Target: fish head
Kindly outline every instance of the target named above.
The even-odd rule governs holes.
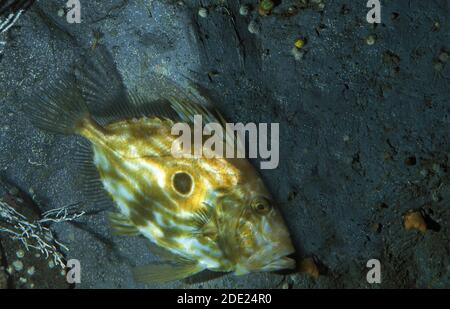
[[[222,246],[225,250],[225,254],[232,261],[234,274],[239,275],[256,272],[272,271],[295,268],[295,261],[287,256],[295,252],[286,224],[281,213],[260,179],[258,178],[253,181],[248,182],[235,188],[234,193],[230,194],[223,199],[221,207],[224,217],[221,224],[223,233]]]

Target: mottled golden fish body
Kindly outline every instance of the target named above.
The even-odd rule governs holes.
[[[177,86],[165,87],[163,98],[175,116],[169,116],[169,110],[158,116],[153,101],[139,99],[135,94],[125,95],[124,88],[116,74],[109,74],[103,66],[93,72],[95,65],[87,67],[80,80],[85,80],[84,86],[77,86],[78,82],[64,80],[37,97],[36,103],[28,107],[30,118],[38,127],[58,133],[80,135],[90,141],[93,156],[82,160],[83,164],[91,164],[103,188],[115,203],[119,212],[110,214],[109,219],[115,231],[123,235],[142,235],[149,239],[166,262],[154,263],[135,271],[137,281],[162,282],[186,278],[205,270],[220,272],[233,272],[237,275],[260,271],[270,271],[295,267],[294,261],[286,256],[294,252],[287,228],[265,185],[252,165],[245,159],[230,159],[208,155],[208,149],[203,148],[203,156],[198,157],[187,154],[175,157],[172,153],[172,147],[178,136],[170,134],[175,122],[183,122],[192,126],[195,114],[202,115],[207,121],[224,124],[221,115],[204,105],[204,98],[187,94]],[[104,105],[111,101],[114,119],[102,123],[88,110],[87,103]],[[105,58],[101,58],[100,65],[104,66]],[[87,88],[83,95],[79,87]],[[116,112],[127,111],[121,116]],[[120,91],[110,93],[111,88]],[[111,79],[112,87],[107,83]]]
[[[211,241],[207,235],[194,236],[197,228],[195,224],[195,214],[206,211],[210,201],[208,195],[222,188],[231,188],[238,185],[242,177],[240,170],[225,158],[174,158],[170,152],[176,137],[170,134],[174,121],[144,117],[139,119],[125,120],[112,123],[103,128],[92,121],[86,121],[80,129],[80,134],[90,140],[94,146],[94,161],[105,189],[117,205],[121,213],[129,218],[130,222],[136,226],[142,234],[158,245],[184,257],[200,261],[206,268],[227,270],[227,266],[218,244]],[[175,175],[183,173],[192,178],[192,186],[185,192],[181,192],[175,188]],[[245,168],[252,172],[253,168],[246,160],[240,159],[239,168]]]

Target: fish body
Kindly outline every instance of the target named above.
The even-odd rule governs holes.
[[[206,269],[224,268],[224,257],[217,244],[209,239],[207,235],[198,234],[198,237],[193,237],[198,227],[195,223],[195,215],[205,210],[209,202],[208,195],[210,190],[221,186],[230,187],[237,184],[237,169],[222,160],[199,160],[191,158],[172,158],[170,153],[172,144],[176,137],[170,134],[173,121],[147,117],[138,119],[115,122],[99,130],[95,124],[82,129],[82,134],[94,144],[94,161],[105,189],[115,202],[121,212],[139,232],[161,247],[167,248],[176,255],[199,261]],[[189,176],[184,187],[177,191],[175,181],[183,175]]]
[[[176,86],[166,87],[164,97],[178,117],[170,117],[154,115],[138,106],[143,100],[133,101],[130,95],[123,110],[141,110],[102,124],[97,121],[87,108],[86,99],[75,82],[64,80],[48,91],[31,107],[30,114],[34,123],[41,128],[60,133],[82,135],[92,144],[92,162],[98,175],[98,181],[117,206],[118,212],[110,215],[110,222],[117,233],[124,235],[144,235],[163,253],[166,262],[153,264],[136,269],[135,274],[137,281],[162,282],[186,278],[206,270],[218,272],[232,272],[238,275],[259,271],[270,271],[294,267],[294,261],[286,256],[294,252],[286,226],[267,189],[257,172],[246,159],[230,159],[211,156],[196,157],[188,154],[174,157],[171,150],[177,136],[171,134],[171,129],[177,120],[192,124],[192,117],[201,112],[207,119],[219,122],[205,106]],[[84,73],[88,85],[99,84],[98,80],[89,80],[89,71]],[[96,99],[102,86],[88,92]],[[101,80],[108,80],[108,73]]]

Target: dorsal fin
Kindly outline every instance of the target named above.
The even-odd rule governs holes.
[[[163,75],[157,74],[148,82],[148,86],[136,91],[128,91],[117,68],[111,55],[104,46],[99,45],[95,50],[90,50],[75,66],[75,74],[77,82],[93,116],[102,124],[129,118],[138,118],[144,116],[153,116],[170,119],[176,122],[180,121],[191,123],[195,114],[201,114],[207,122],[215,122],[222,123],[218,113],[214,111],[211,106],[206,106],[207,100],[198,95],[194,95],[194,89],[187,91]]]
[[[117,117],[134,117],[134,109],[128,98],[126,87],[110,53],[103,46],[99,45],[96,49],[88,51],[75,66],[75,75],[79,86],[86,101],[89,106],[91,111],[94,116],[102,118],[113,119]]]
[[[192,124],[194,119],[194,115],[200,115],[203,117],[203,121],[207,123],[218,123],[224,126],[225,122],[221,114],[216,110],[208,99],[200,94],[193,82],[187,79],[187,85],[183,87],[167,77],[161,74],[157,74],[153,80],[154,85],[158,90],[159,96],[169,101],[172,107],[177,113],[181,120],[181,121]]]

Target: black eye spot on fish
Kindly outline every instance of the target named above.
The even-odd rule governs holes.
[[[266,199],[255,199],[252,203],[252,207],[254,210],[255,211],[260,214],[265,214],[269,213],[272,208],[272,206],[268,200]]]
[[[191,175],[185,172],[176,172],[172,179],[172,183],[173,187],[178,193],[183,195],[187,195],[191,192],[193,185],[193,181]]]

